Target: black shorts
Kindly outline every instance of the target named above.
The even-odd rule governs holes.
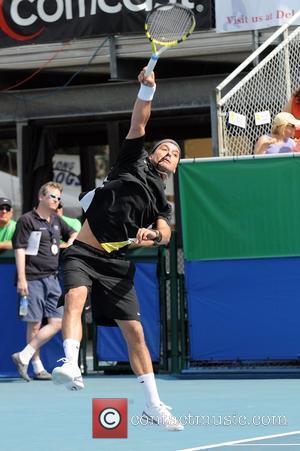
[[[94,322],[99,325],[112,326],[117,326],[115,319],[124,320],[136,320],[140,321],[139,307],[133,281],[135,271],[135,267],[134,263],[127,260],[120,256],[116,252],[109,254],[79,241],[75,240],[72,246],[64,250],[62,255],[63,269],[64,293],[68,293],[69,289],[82,286],[86,286],[91,293],[91,303]]]

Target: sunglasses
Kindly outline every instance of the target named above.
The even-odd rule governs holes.
[[[59,202],[61,199],[61,197],[54,195],[56,194],[51,194],[51,192],[48,196],[49,199],[57,200]]]
[[[9,212],[11,211],[11,207],[7,205],[1,205],[0,207],[0,211],[4,211]]]

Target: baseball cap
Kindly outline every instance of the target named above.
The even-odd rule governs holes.
[[[162,144],[166,142],[166,143],[169,142],[173,144],[177,147],[181,154],[181,149],[179,145],[175,140],[166,138],[166,139],[159,141],[154,144],[149,152],[150,155],[154,153],[157,148]]]
[[[5,197],[1,197],[0,200],[0,205],[7,205],[11,207],[12,207],[12,203],[11,200]]]
[[[289,124],[293,125],[298,126],[300,125],[300,121],[297,120],[291,113],[285,112],[281,112],[276,115],[273,121],[273,126],[277,127],[282,126],[286,126]]]

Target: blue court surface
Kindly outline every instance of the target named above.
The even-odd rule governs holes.
[[[141,388],[134,376],[110,376],[100,375],[85,378],[85,389],[79,392],[68,392],[63,386],[54,386],[52,382],[40,381],[24,382],[19,379],[0,379],[0,400],[1,450],[24,451],[34,450],[49,451],[123,450],[133,451],[140,450],[150,451],[221,449],[234,451],[252,449],[256,450],[269,449],[279,450],[300,449],[300,380],[295,379],[231,380],[182,380],[169,376],[158,376],[157,381],[161,399],[167,404],[173,406],[173,412],[177,417],[181,417],[186,424],[185,430],[180,432],[168,432],[155,425],[135,425],[143,407],[143,396]],[[128,398],[128,439],[92,439],[92,398]]]

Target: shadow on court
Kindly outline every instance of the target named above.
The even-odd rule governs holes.
[[[164,451],[208,449],[274,449],[263,444],[273,444],[275,449],[298,449],[291,444],[300,444],[300,421],[299,404],[300,381],[284,379],[273,380],[181,380],[168,376],[158,376],[157,383],[162,400],[173,407],[173,413],[185,423],[185,430],[181,432],[168,432],[155,425],[136,425],[143,409],[143,397],[141,389],[134,376],[99,376],[85,378],[85,390],[78,392],[69,392],[63,387],[54,385],[48,381],[34,381],[27,383],[17,379],[0,379],[0,399],[1,449],[16,451],[31,451],[36,448],[44,451],[127,450]],[[92,398],[128,398],[128,439],[92,439]],[[278,435],[282,436],[259,441],[258,438]],[[295,431],[299,434],[283,435]]]

